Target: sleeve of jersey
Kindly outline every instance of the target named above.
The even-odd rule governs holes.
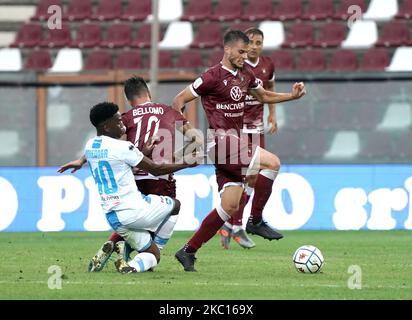
[[[196,79],[190,86],[190,90],[193,95],[197,97],[207,95],[213,88],[215,83],[215,79],[213,77],[209,72],[206,72]]]
[[[130,142],[124,145],[126,146],[126,147],[123,153],[123,160],[132,167],[136,166],[137,165],[141,162],[144,156],[141,151],[137,148],[131,143]]]
[[[270,75],[272,75],[270,79],[268,80],[271,81],[275,81],[275,66],[272,60],[271,62],[271,70],[272,74]]]
[[[257,79],[252,71],[248,72],[250,73],[251,80],[249,84],[249,89],[253,89],[251,90],[257,89],[261,86],[260,85]]]

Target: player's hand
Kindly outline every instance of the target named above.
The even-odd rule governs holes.
[[[156,144],[160,139],[158,137],[154,136],[152,137],[150,137],[147,142],[143,144],[142,151],[142,152],[145,156],[149,156],[152,152]]]
[[[67,163],[61,166],[58,170],[59,173],[62,173],[69,169],[72,169],[71,173],[73,173],[82,168],[82,167],[84,163],[81,159],[79,159]]]
[[[306,91],[305,86],[303,82],[298,82],[300,83],[295,83],[292,88],[292,96],[294,99],[298,99],[305,95],[306,93]]]
[[[269,129],[269,134],[273,134],[277,132],[278,130],[278,128],[276,116],[275,114],[269,114],[268,118],[267,119],[268,125],[272,126]]]

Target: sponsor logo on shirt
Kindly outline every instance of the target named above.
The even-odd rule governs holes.
[[[243,94],[241,90],[238,86],[235,86],[231,88],[230,93],[231,98],[235,101],[239,101],[242,97]]]

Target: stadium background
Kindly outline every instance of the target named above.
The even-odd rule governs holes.
[[[154,272],[121,278],[111,264],[98,275],[84,272],[90,257],[107,237],[109,228],[100,210],[93,181],[85,169],[74,175],[56,175],[57,166],[80,155],[85,141],[95,133],[88,120],[89,107],[102,100],[116,101],[124,111],[128,108],[122,92],[122,82],[131,74],[143,75],[148,81],[156,69],[151,57],[151,0],[0,0],[0,232],[0,251],[4,254],[0,270],[0,299],[309,299],[411,299],[410,230],[412,226],[412,145],[411,141],[412,105],[412,0],[159,0],[159,18],[160,26],[158,84],[152,83],[156,100],[167,103],[201,72],[221,58],[221,39],[225,29],[257,26],[265,32],[264,54],[272,56],[276,66],[277,91],[288,91],[293,81],[305,81],[308,93],[303,100],[277,105],[279,133],[266,137],[268,149],[278,154],[283,164],[264,215],[270,224],[284,231],[285,239],[275,243],[253,237],[258,247],[247,252],[234,245],[230,251],[222,252],[216,236],[198,255],[197,274],[185,274],[173,258],[174,253],[193,232],[176,232],[162,254],[162,262]],[[212,166],[201,166],[177,173],[178,196],[183,202],[177,230],[193,230],[218,199]],[[290,256],[302,244],[315,244],[327,258],[323,273],[307,277],[295,272]],[[198,103],[187,107],[187,116],[196,127],[206,130],[204,113]],[[52,15],[46,11],[53,4],[62,10],[63,29],[50,30],[47,23]],[[363,270],[363,282],[352,270]],[[47,231],[90,231],[88,232],[47,232]]]

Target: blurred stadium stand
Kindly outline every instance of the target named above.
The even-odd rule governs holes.
[[[292,81],[306,79],[309,93],[302,101],[278,106],[279,135],[267,137],[267,147],[276,151],[285,163],[376,162],[412,162],[412,143],[410,137],[412,119],[412,0],[160,0],[160,54],[159,58],[160,78],[171,80],[182,88],[198,74],[222,58],[222,35],[226,30],[254,26],[261,28],[265,34],[265,54],[270,55],[276,64],[278,91],[287,91]],[[93,74],[102,81],[117,82],[129,73],[147,74],[150,67],[151,0],[0,0],[0,81],[10,83],[13,72],[25,79],[25,74],[35,75],[39,79],[61,73],[74,76],[77,82],[83,83],[82,76]],[[77,130],[88,128],[86,121],[74,114],[79,110],[62,107],[81,101],[68,96],[73,92],[92,104],[95,100],[86,98],[88,90],[95,90],[94,97],[99,100],[98,88],[88,86],[85,79],[86,86],[75,89],[57,86],[44,87],[47,113],[61,112],[72,127],[76,120],[82,123]],[[30,156],[24,154],[22,135],[7,125],[11,121],[1,117],[0,139],[19,147],[0,148],[0,164],[13,164],[11,159],[17,154],[27,160]],[[58,147],[63,143],[69,145],[67,155],[77,152],[84,140],[69,143],[62,133],[49,140],[47,164],[56,165],[64,158],[49,152],[62,152]],[[47,10],[50,5],[58,5],[62,8],[63,29],[49,30],[47,22],[50,15]],[[14,102],[0,98],[2,106],[27,102],[21,96],[29,96],[36,92],[35,86],[21,87],[12,89],[20,97]],[[364,14],[362,20],[357,20],[349,29],[348,22],[348,7],[358,5]],[[117,86],[106,85],[105,89],[119,101],[123,98]],[[160,83],[169,101],[175,94],[168,83]],[[204,116],[198,112],[199,125],[204,127]],[[48,128],[54,134],[67,126]],[[5,93],[10,88],[0,85],[0,90]],[[36,107],[36,94],[30,107]],[[37,161],[30,159],[26,164],[33,165]],[[389,77],[401,74],[403,79]],[[57,123],[66,123],[50,116]],[[52,78],[55,84],[62,78]],[[119,70],[121,76],[112,75]]]
[[[363,61],[367,49],[375,47],[388,47],[387,57],[379,60],[386,63],[385,68],[389,66],[397,48],[412,46],[411,32],[412,22],[409,15],[412,9],[412,1],[408,0],[266,0],[209,0],[205,1],[183,0],[165,0],[160,2],[161,38],[162,49],[181,50],[189,47],[201,49],[202,63],[207,66],[209,51],[221,46],[222,33],[229,28],[245,28],[249,26],[259,26],[266,34],[266,50],[272,50],[292,47],[293,65],[299,73],[301,52],[316,47],[324,49],[326,70],[334,71],[335,63],[330,63],[334,58],[329,49],[337,47],[355,50],[357,61],[353,63],[357,69],[364,71],[382,69],[381,63],[374,67],[364,66]],[[113,51],[118,51],[128,47],[143,48],[141,56],[148,57],[150,48],[150,20],[151,0],[22,0],[14,1],[2,0],[0,4],[0,47],[21,48],[23,61],[30,57],[30,50],[35,50],[39,47],[49,48],[53,63],[59,48],[75,47],[82,48],[109,48]],[[50,15],[46,9],[51,5],[59,5],[63,10],[64,25],[62,30],[47,30],[47,20]],[[363,20],[356,21],[350,29],[347,24],[347,8],[356,5],[362,8],[364,15]],[[112,57],[117,56],[118,52],[113,52]],[[163,39],[165,32],[167,37]]]

